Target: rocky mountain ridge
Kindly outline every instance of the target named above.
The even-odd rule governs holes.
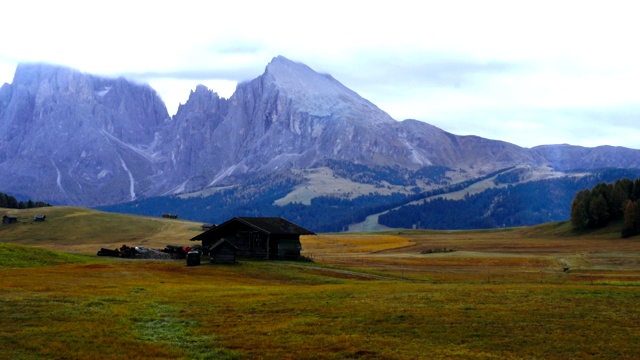
[[[161,172],[161,134],[170,118],[162,101],[150,87],[131,83],[123,78],[107,79],[86,75],[70,69],[42,64],[21,64],[17,68],[13,83],[3,85],[0,95],[0,179],[4,191],[42,199],[59,204],[78,204],[89,205],[113,201],[120,201],[153,194],[153,189]]]
[[[307,66],[278,56],[267,65],[264,73],[255,79],[238,85],[235,93],[227,100],[203,86],[198,86],[173,117],[169,116],[163,102],[149,86],[132,83],[122,78],[106,79],[55,66],[39,64],[20,64],[12,83],[0,87],[0,191],[25,196],[52,203],[90,206],[119,203],[148,197],[195,192],[209,187],[233,185],[243,178],[297,169],[304,170],[326,166],[327,161],[363,167],[387,167],[418,173],[423,169],[447,169],[448,182],[463,181],[509,167],[551,168],[558,171],[585,170],[608,167],[640,168],[640,150],[610,147],[586,148],[564,145],[548,145],[527,149],[509,143],[472,136],[458,136],[417,120],[397,121],[329,75],[317,73]],[[412,191],[432,189],[440,185],[426,177],[417,183]]]

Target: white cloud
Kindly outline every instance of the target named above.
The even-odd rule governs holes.
[[[623,110],[639,106],[640,54],[635,45],[640,24],[636,19],[638,7],[634,2],[522,1],[341,1],[303,2],[282,0],[229,2],[173,1],[140,1],[82,2],[70,0],[48,1],[25,0],[4,5],[0,17],[0,82],[11,82],[17,61],[42,61],[66,65],[83,71],[105,75],[123,75],[149,82],[161,95],[172,112],[200,82],[227,96],[236,83],[257,77],[274,55],[282,55],[330,74],[395,117],[422,119],[451,132],[477,135],[509,141],[525,146],[554,142],[590,145],[608,143],[640,148],[640,122]]]

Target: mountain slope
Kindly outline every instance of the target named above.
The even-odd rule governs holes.
[[[511,144],[471,136],[461,137],[443,131],[426,123],[413,120],[399,122],[328,75],[319,74],[305,65],[293,62],[283,57],[276,57],[266,68],[265,73],[252,81],[240,84],[230,100],[221,99],[199,86],[174,117],[178,128],[172,152],[173,165],[180,169],[181,181],[192,186],[179,186],[177,192],[220,183],[225,177],[253,172],[273,172],[285,168],[309,169],[329,159],[371,166],[390,166],[415,170],[427,166],[463,167],[469,173],[469,177],[516,164],[540,165],[546,162],[539,154]]]
[[[400,155],[407,149],[394,138],[388,139],[379,135],[395,126],[396,122],[372,104],[330,77],[318,74],[304,65],[292,62],[282,57],[277,57],[267,66],[264,74],[249,82],[240,84],[232,97],[227,101],[217,99],[217,95],[207,94],[203,88],[197,88],[184,106],[180,108],[175,118],[179,130],[174,145],[174,165],[181,169],[181,174],[191,174],[201,185],[203,176],[207,182],[214,183],[229,175],[243,174],[251,171],[270,172],[289,167],[307,168],[324,159],[333,159],[380,165],[421,166],[421,161]],[[196,105],[207,101],[212,102],[210,107],[200,107]],[[192,141],[199,138],[205,138],[210,141]],[[206,100],[213,95],[216,100]],[[218,109],[214,102],[222,104]],[[203,170],[201,164],[207,164]]]
[[[543,145],[532,148],[532,151],[536,152],[546,159],[551,166],[561,171],[582,170],[605,168],[640,168],[640,151],[623,147],[601,146],[593,148],[589,148],[567,145]]]
[[[132,84],[124,79],[105,79],[91,76],[66,68],[37,64],[18,65],[12,85],[5,84],[0,92],[0,171],[3,190],[9,193],[24,194],[58,204],[79,204],[92,205],[130,200],[149,193],[155,185],[151,178],[157,173],[159,135],[169,117],[162,101],[150,87]]]

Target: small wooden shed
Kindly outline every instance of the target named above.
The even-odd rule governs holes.
[[[315,233],[299,226],[281,217],[236,217],[221,224],[192,238],[192,241],[201,240],[203,248],[209,248],[224,239],[237,247],[237,255],[246,256],[265,259],[299,259],[301,250],[300,235],[315,235]]]
[[[34,216],[34,221],[37,222],[42,222],[46,220],[46,215],[40,214],[38,214]]]
[[[217,242],[209,247],[209,252],[211,263],[226,264],[231,264],[236,262],[236,256],[238,249],[235,245],[224,239],[222,239]]]
[[[202,231],[207,231],[211,229],[217,225],[206,223],[204,224],[202,224],[201,227]]]
[[[2,223],[4,224],[8,224],[17,223],[18,218],[17,217],[16,215],[4,215],[3,218]]]

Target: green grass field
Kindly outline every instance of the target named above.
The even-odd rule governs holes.
[[[53,208],[44,210],[0,210],[19,215],[19,223],[0,227],[0,359],[357,359],[529,359],[640,358],[640,307],[640,238],[619,239],[614,225],[608,232],[573,234],[566,224],[548,224],[538,227],[484,231],[405,231],[370,234],[325,234],[303,238],[303,251],[314,263],[247,261],[225,266],[203,262],[203,266],[187,267],[183,261],[127,260],[94,256],[99,247],[113,248],[124,244],[162,247],[167,244],[189,244],[188,239],[200,231],[198,223],[101,213],[81,208]],[[31,223],[33,214],[48,211],[46,223]]]

